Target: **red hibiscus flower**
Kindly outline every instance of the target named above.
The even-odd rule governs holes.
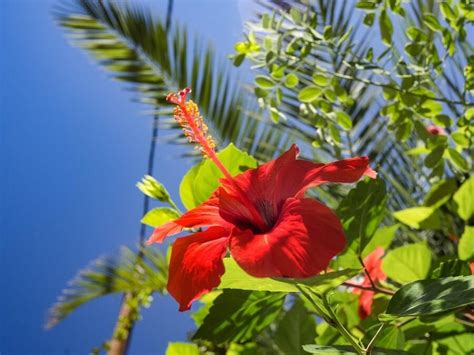
[[[185,228],[207,227],[206,230],[176,239],[173,245],[169,272],[168,291],[178,301],[181,311],[188,310],[194,300],[218,286],[225,271],[222,258],[229,252],[246,273],[256,277],[278,277],[305,278],[317,274],[326,268],[331,259],[345,248],[345,239],[340,221],[330,209],[314,199],[304,197],[305,189],[328,182],[347,183],[355,182],[365,175],[373,178],[377,175],[369,166],[367,157],[347,159],[327,164],[319,164],[297,159],[298,149],[295,145],[277,159],[233,177],[222,164],[213,150],[213,140],[198,128],[203,124],[196,106],[192,101],[186,102],[188,90],[168,96],[168,100],[176,104],[175,115],[178,122],[183,125],[188,139],[198,143],[204,154],[215,162],[224,175],[220,186],[207,201],[176,219],[157,228],[148,243],[162,242],[167,236],[181,232]]]
[[[382,247],[377,247],[374,251],[369,254],[364,260],[364,264],[367,272],[370,276],[373,282],[376,283],[382,280],[386,280],[386,276],[381,268],[382,261],[382,257],[385,251]],[[358,313],[361,319],[367,318],[372,312],[372,308],[373,300],[375,293],[369,290],[354,289],[354,293],[360,294],[359,302]],[[369,287],[373,286],[370,279],[366,273],[364,279],[360,286]]]
[[[441,135],[445,136],[447,134],[445,130],[441,127],[439,127],[435,125],[430,125],[426,127],[427,132],[433,135]]]

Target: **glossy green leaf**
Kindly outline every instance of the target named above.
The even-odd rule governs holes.
[[[437,216],[435,208],[431,207],[414,207],[398,211],[393,213],[393,216],[399,221],[413,228],[418,229],[439,229],[441,226],[440,220]]]
[[[319,73],[315,73],[312,77],[313,81],[316,85],[321,86],[323,87],[328,85],[330,80],[330,78],[325,75]]]
[[[303,348],[307,353],[315,354],[348,355],[357,354],[353,347],[344,345],[337,346],[333,346],[317,345],[312,344],[310,345],[304,345]]]
[[[363,248],[362,257],[364,258],[379,246],[385,249],[389,247],[397,232],[400,226],[399,223],[391,226],[385,226],[377,229],[377,230],[364,249]]]
[[[316,336],[316,322],[312,315],[308,312],[303,303],[299,298],[296,298],[294,304],[277,325],[276,331],[273,337],[275,343],[278,347],[282,354],[291,355],[305,354],[302,346],[313,342]]]
[[[298,95],[299,102],[300,101],[304,103],[309,103],[317,99],[322,93],[322,89],[316,86],[308,86],[300,91]]]
[[[235,342],[244,342],[252,339],[273,322],[281,311],[285,297],[285,294],[240,290],[224,290],[214,301],[202,323],[194,335],[192,339],[206,340],[216,344],[221,344]]]
[[[463,220],[467,221],[473,216],[474,212],[474,176],[472,176],[467,180],[465,181],[454,195],[453,199],[456,204],[457,208],[457,213]]]
[[[166,355],[198,355],[200,354],[199,347],[195,344],[189,343],[170,342],[168,345],[166,352]]]
[[[380,14],[379,23],[380,27],[380,31],[383,43],[387,46],[390,46],[392,42],[393,26],[390,18],[385,9],[383,9]]]
[[[284,279],[258,278],[252,277],[239,267],[237,263],[231,258],[224,258],[225,272],[221,279],[221,282],[218,288],[223,289],[236,289],[262,291],[281,292],[299,292],[296,284],[302,284],[307,286],[318,292],[323,293],[336,287],[360,272],[360,269],[349,269],[321,274],[316,276],[304,279]]]
[[[447,153],[449,160],[453,163],[455,167],[462,171],[467,171],[468,169],[468,164],[466,160],[456,149],[452,148],[447,148]]]
[[[219,185],[219,179],[223,177],[222,173],[211,160],[205,158],[202,162],[190,169],[181,182],[180,189],[180,196],[184,206],[188,209],[193,208],[207,200]],[[236,175],[250,168],[255,168],[257,164],[256,160],[251,156],[235,147],[233,144],[229,144],[225,149],[217,153],[220,160],[232,175]]]
[[[432,256],[431,251],[425,243],[416,243],[414,244],[408,244],[392,250],[390,250],[384,258],[382,264],[382,269],[389,278],[401,284],[423,279],[428,275],[431,265]]]
[[[424,14],[424,18],[423,21],[425,25],[433,31],[441,31],[443,28],[436,17],[430,14]]]
[[[297,84],[298,86],[299,80],[298,76],[293,73],[289,73],[285,79],[285,86],[289,88],[294,88]]]
[[[458,253],[459,257],[461,260],[465,260],[474,261],[474,226],[470,226],[466,225],[465,228],[464,232],[462,235],[458,245]]]
[[[405,285],[397,291],[388,304],[386,314],[397,317],[416,316],[434,314],[451,310],[474,303],[474,275],[466,276],[450,277],[439,279],[418,281]]]
[[[275,85],[274,81],[270,78],[266,76],[261,75],[257,75],[259,76],[256,76],[255,81],[258,86],[264,89],[266,89],[273,88]]]
[[[352,123],[351,119],[349,115],[343,111],[337,111],[336,114],[338,124],[345,130],[348,131],[352,128]]]
[[[457,190],[457,184],[455,179],[452,178],[450,179],[441,180],[436,183],[432,185],[429,191],[425,196],[424,205],[430,207],[437,208],[449,201],[454,192]]]
[[[433,271],[430,278],[436,279],[437,278],[441,278],[453,276],[467,276],[471,274],[471,269],[470,271],[469,263],[463,260],[455,259],[449,259],[451,260],[442,261]]]
[[[387,198],[385,191],[385,185],[382,179],[368,179],[359,182],[355,188],[351,190],[344,200],[342,201],[337,210],[337,214],[341,219],[348,241],[348,247],[360,255],[362,251],[370,241],[370,239],[374,234],[385,215],[385,211]]]
[[[393,326],[384,328],[381,333],[376,340],[375,346],[387,349],[399,350],[403,350],[405,345],[405,338],[403,330],[399,327]]]
[[[157,207],[147,212],[147,214],[142,218],[141,223],[155,228],[163,224],[176,219],[179,217],[179,213],[174,209],[166,207]]]

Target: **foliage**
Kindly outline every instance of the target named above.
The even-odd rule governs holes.
[[[474,9],[465,1],[348,1],[260,0],[258,21],[249,23],[245,39],[235,45],[234,66],[239,66],[247,59],[253,66],[253,96],[240,89],[230,71],[213,60],[212,50],[202,50],[196,43],[191,57],[186,32],[177,26],[166,33],[164,25],[139,7],[98,1],[79,1],[79,12],[61,11],[57,20],[74,35],[74,42],[88,51],[119,80],[130,82],[143,101],[152,105],[155,115],[168,116],[170,111],[163,108],[165,91],[189,85],[218,137],[229,145],[216,154],[232,175],[257,166],[260,160],[267,160],[290,143],[298,142],[304,157],[324,161],[367,154],[380,176],[375,180],[363,180],[351,189],[328,187],[312,194],[335,208],[345,231],[348,247],[332,261],[330,270],[306,279],[265,279],[248,276],[230,256],[224,259],[225,272],[217,291],[200,298],[202,305],[192,316],[197,326],[189,343],[170,343],[166,354],[224,353],[229,354],[288,354],[317,353],[347,354],[424,353],[447,354],[472,352],[474,282],[471,272],[474,259],[473,198],[474,56],[471,43]],[[164,292],[168,272],[164,257],[150,249],[140,250],[143,260],[128,248],[118,260],[98,262],[91,270],[82,272],[75,284],[52,310],[52,325],[89,300],[113,292]],[[222,174],[208,158],[193,166],[180,182],[181,204],[190,210],[207,200],[219,185]],[[164,186],[148,175],[137,185],[144,194],[166,205],[150,210],[141,221],[156,228],[182,214]],[[386,277],[373,281],[364,259],[380,246],[385,250],[381,268]],[[362,291],[371,295],[371,315],[361,320],[358,309]],[[369,285],[357,283],[362,275]]]

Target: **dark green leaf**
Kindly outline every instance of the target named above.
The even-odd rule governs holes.
[[[275,343],[283,354],[292,355],[304,354],[303,345],[313,342],[316,335],[316,323],[313,317],[304,306],[303,302],[297,297],[292,307],[284,316],[278,324],[274,337]]]
[[[424,14],[424,18],[423,21],[425,25],[433,31],[442,31],[443,28],[436,17],[430,14]]]
[[[370,240],[385,215],[385,211],[387,198],[385,191],[385,185],[382,179],[368,179],[358,183],[356,187],[352,189],[345,199],[340,204],[337,211],[343,225],[348,241],[349,248],[355,251],[360,255]]]
[[[467,276],[471,274],[469,263],[465,261],[457,259],[452,259],[450,260],[442,261],[432,272],[431,278],[442,278],[452,276]],[[474,244],[472,247],[474,251]]]
[[[193,339],[207,340],[217,344],[236,342],[245,342],[252,339],[273,322],[281,311],[285,296],[282,294],[240,290],[224,290],[214,301],[212,306],[209,311],[202,324],[194,335]]]
[[[434,184],[432,186],[428,193],[426,194],[424,204],[426,206],[437,208],[441,206],[446,203],[450,199],[452,195],[457,189],[457,184],[455,179],[448,179],[444,180],[441,180]]]
[[[448,277],[443,279],[425,280],[417,281],[406,285],[399,289],[389,302],[386,313],[389,315],[398,317],[415,316],[434,314],[451,310],[474,303],[474,275],[468,276]]]
[[[383,43],[387,46],[391,46],[392,41],[393,27],[391,20],[387,13],[385,9],[383,9],[380,14],[379,24],[380,26],[380,31]]]

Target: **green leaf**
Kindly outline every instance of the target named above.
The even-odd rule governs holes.
[[[399,221],[413,228],[418,229],[441,229],[441,223],[436,213],[436,209],[432,207],[414,207],[398,211],[393,213],[393,216]]]
[[[269,293],[253,291],[239,290],[224,290],[214,301],[209,311],[202,324],[192,338],[195,339],[206,340],[216,344],[221,344],[235,342],[245,342],[252,339],[273,322],[281,311],[285,297],[284,294]]]
[[[382,264],[382,269],[389,278],[401,284],[423,279],[428,275],[431,265],[432,255],[428,246],[423,242],[420,243],[410,244],[391,250],[384,258]]]
[[[380,31],[383,43],[387,46],[391,46],[392,41],[393,27],[392,23],[385,9],[383,9],[380,14],[379,23],[380,27]]]
[[[291,355],[305,354],[303,349],[303,345],[313,342],[316,336],[316,324],[315,320],[305,307],[302,301],[298,298],[296,298],[294,303],[290,310],[287,312],[278,324],[273,340],[278,347],[282,354]]]
[[[309,345],[304,345],[303,347],[304,351],[305,351],[312,354],[321,354],[348,355],[357,354],[353,347],[344,345],[338,346],[334,346],[316,345],[313,344]]]
[[[319,86],[324,87],[328,85],[330,81],[330,78],[329,78],[325,75],[319,73],[315,73],[312,77],[314,83]]]
[[[352,126],[352,122],[349,115],[343,111],[337,111],[336,114],[338,124],[345,130],[347,131],[351,130]]]
[[[299,80],[298,76],[293,73],[289,73],[291,74],[288,74],[285,80],[285,87],[292,88],[299,84]]]
[[[443,156],[445,149],[445,145],[438,145],[427,155],[424,161],[425,165],[429,168],[433,168],[436,167],[441,160]]]
[[[441,12],[446,20],[456,21],[457,17],[456,15],[449,5],[445,2],[441,2],[440,4],[440,8]]]
[[[467,276],[471,274],[471,269],[470,271],[469,263],[465,261],[457,259],[449,259],[451,260],[442,261],[433,271],[431,277],[433,279],[446,277],[453,276]]]
[[[400,317],[412,316],[429,315],[448,311],[474,303],[474,275],[464,276],[450,277],[432,280],[424,280],[418,281],[405,285],[397,291],[388,304],[386,313],[391,316]]]
[[[429,207],[438,208],[446,203],[457,189],[457,184],[455,179],[451,178],[452,179],[447,179],[438,181],[437,183],[433,184],[429,191],[425,196],[424,205]]]
[[[396,225],[382,227],[377,229],[377,230],[364,249],[363,248],[362,257],[364,258],[379,246],[385,249],[387,249],[390,245],[395,236],[395,235],[398,230],[400,226],[399,224],[394,224]]]
[[[439,31],[441,32],[443,28],[436,17],[430,14],[424,14],[424,18],[423,21],[425,25],[433,31]]]
[[[260,87],[264,89],[266,89],[273,88],[275,85],[274,81],[270,78],[266,76],[262,75],[257,75],[255,79],[256,84]]]
[[[279,292],[299,292],[296,284],[303,284],[318,292],[323,293],[338,286],[359,273],[361,269],[349,269],[321,274],[316,276],[304,279],[285,279],[257,278],[253,277],[240,268],[233,258],[224,258],[225,272],[218,287],[221,289],[236,289],[262,291]]]
[[[136,185],[139,189],[141,191],[146,195],[150,197],[158,200],[162,202],[167,202],[171,199],[169,193],[165,187],[153,177],[149,175],[145,175],[142,179],[142,181],[137,183]]]
[[[449,160],[453,163],[455,167],[462,171],[468,171],[468,164],[466,160],[458,151],[451,147],[447,149],[447,152]]]
[[[157,207],[147,212],[147,214],[142,218],[141,223],[155,228],[160,226],[170,221],[177,219],[180,215],[176,210],[171,208],[165,207]]]
[[[322,93],[322,89],[316,86],[308,86],[300,91],[298,95],[299,102],[300,101],[304,103],[309,103],[317,99]]]
[[[195,344],[189,343],[170,342],[168,345],[166,352],[166,355],[198,355],[200,354],[199,347]]]
[[[403,330],[396,326],[392,326],[384,329],[376,340],[375,345],[382,348],[386,349],[403,350],[405,343],[405,338]]]
[[[464,232],[462,235],[458,245],[458,254],[460,259],[463,260],[474,261],[474,226],[470,226],[466,225],[465,228]]]
[[[474,176],[472,176],[467,180],[465,181],[454,195],[453,199],[456,204],[457,210],[458,215],[465,221],[469,221],[472,216],[473,216],[474,212]]]
[[[181,182],[180,189],[180,196],[185,208],[190,209],[195,207],[207,200],[219,185],[219,179],[223,177],[222,173],[211,160],[206,159],[188,171]],[[255,168],[257,164],[256,160],[251,156],[235,147],[233,144],[229,144],[225,149],[217,153],[220,160],[233,176],[245,171],[249,168]]]
[[[355,188],[350,191],[346,198],[342,201],[337,210],[337,214],[341,219],[348,241],[348,247],[359,255],[369,242],[385,215],[387,197],[385,191],[385,185],[382,179],[368,179],[359,182]]]

